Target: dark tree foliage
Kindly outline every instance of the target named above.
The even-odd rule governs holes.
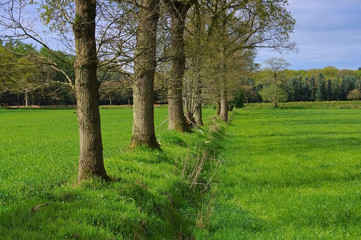
[[[361,90],[361,75],[355,71],[349,70],[338,70],[335,68],[328,67],[328,68],[318,70],[314,69],[309,71],[296,71],[288,70],[283,73],[285,77],[282,83],[282,88],[286,91],[289,102],[308,101],[338,101],[351,100],[348,96],[352,90]],[[262,81],[254,87],[254,89],[258,94],[265,85]],[[332,74],[328,73],[325,69],[327,70],[331,69],[333,72]]]
[[[341,96],[341,92],[339,79],[334,79],[336,80],[332,81],[333,85],[332,90],[332,100],[340,100]]]
[[[306,80],[305,82],[304,80],[303,85],[303,93],[301,102],[302,101],[309,101],[311,94],[309,85]]]
[[[318,79],[317,89],[315,97],[316,102],[317,101],[321,101],[325,100],[325,87],[324,78],[323,74],[320,73]]]
[[[316,93],[317,89],[316,84],[315,77],[312,75],[309,81],[310,95],[310,99],[308,100],[313,101],[316,99]]]
[[[328,79],[327,83],[326,96],[326,100],[330,101],[333,100],[335,99],[333,99],[332,88],[332,83],[331,79]]]
[[[239,91],[235,98],[233,100],[230,105],[233,107],[240,108],[242,108],[244,105],[245,97],[242,91]]]

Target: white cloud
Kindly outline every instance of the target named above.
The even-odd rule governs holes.
[[[292,64],[292,69],[302,69],[321,68],[331,65],[340,68],[356,69],[361,66],[361,4],[359,0],[312,0],[289,0],[290,5],[289,9],[296,20],[295,34],[293,36],[294,41],[298,44],[299,50],[297,54],[291,54],[281,56]],[[276,55],[276,53],[266,50],[260,50],[259,55],[256,59],[257,62],[261,62],[268,58]]]

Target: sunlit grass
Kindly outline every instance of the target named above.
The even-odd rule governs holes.
[[[361,232],[361,112],[357,110],[312,110],[246,110],[238,111],[227,130],[228,136],[221,154],[225,160],[221,174],[216,208],[209,232],[200,238],[205,239],[360,239]]]
[[[105,168],[114,181],[106,182],[97,180],[86,182],[79,187],[76,183],[78,148],[78,134],[75,110],[0,110],[0,239],[175,239],[192,236],[195,229],[201,201],[207,201],[206,196],[197,191],[193,192],[182,174],[184,160],[191,159],[207,150],[208,146],[204,142],[211,137],[207,129],[203,129],[206,133],[183,134],[167,131],[167,124],[157,128],[156,133],[163,151],[153,151],[142,147],[131,152],[127,149],[130,142],[132,121],[132,109],[101,109]],[[158,108],[155,114],[155,125],[158,126],[167,119],[167,108]],[[215,111],[206,108],[205,117],[207,123]],[[38,210],[31,210],[42,204]]]
[[[163,151],[154,151],[144,148],[129,151],[132,109],[101,109],[105,167],[114,181],[106,182],[97,180],[86,182],[80,186],[76,184],[78,145],[78,136],[75,110],[0,110],[0,239],[179,239],[193,236],[197,239],[358,239],[361,235],[361,112],[356,109],[289,109],[237,110],[223,136],[222,125],[209,125],[209,120],[215,111],[206,108],[205,115],[208,127],[202,129],[204,133],[183,134],[167,131],[167,123],[156,130]],[[183,174],[191,174],[197,159],[201,159],[205,151],[214,156],[217,149],[218,159],[208,158],[195,191],[190,188],[192,180]],[[167,109],[156,109],[155,120],[157,127],[167,119]],[[215,167],[219,168],[217,177],[212,172]],[[35,206],[48,203],[34,211]],[[196,191],[204,187],[207,191]],[[213,212],[211,220],[206,218]],[[207,185],[212,175],[213,180]]]

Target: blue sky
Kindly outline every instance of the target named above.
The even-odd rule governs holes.
[[[261,63],[272,57],[280,57],[291,63],[290,69],[298,70],[303,69],[323,68],[329,66],[333,66],[340,69],[358,69],[361,65],[361,0],[288,0],[289,4],[288,9],[296,20],[295,32],[292,36],[292,40],[297,44],[298,52],[291,52],[281,55],[271,50],[264,49],[260,49],[254,62]],[[61,46],[52,39],[50,42],[57,47]],[[35,21],[34,24],[40,24]],[[35,9],[31,9],[33,13]]]
[[[272,57],[280,57],[291,63],[290,69],[298,70],[303,69],[323,68],[327,66],[333,66],[340,69],[356,69],[361,67],[361,0],[289,0],[289,5],[288,9],[296,20],[295,32],[292,36],[292,40],[297,43],[298,52],[279,54],[270,50],[264,49],[259,51],[255,61],[262,64],[266,60]]]

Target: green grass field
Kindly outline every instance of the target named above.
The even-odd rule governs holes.
[[[227,130],[227,137],[223,144],[222,154],[224,159],[223,168],[220,175],[217,196],[217,203],[214,210],[214,215],[207,234],[202,235],[202,239],[361,239],[361,110],[329,109],[313,109],[291,110],[277,109],[275,110],[242,110],[237,112]]]
[[[193,134],[181,134],[167,130],[167,124],[157,129],[157,136],[161,143],[162,152],[141,148],[134,151],[127,150],[131,135],[132,109],[101,109],[105,166],[113,182],[92,181],[86,182],[80,186],[76,185],[78,142],[76,115],[70,110],[0,110],[0,239],[193,239],[266,239],[361,239],[361,111],[357,109],[274,109],[238,110],[231,116],[232,120],[227,127],[211,118],[215,113],[212,109],[205,109],[206,126],[203,134],[195,130]],[[156,127],[167,118],[167,109],[157,107],[155,117]],[[35,211],[31,210],[40,204],[48,204]],[[194,173],[200,165],[202,170],[199,176]]]
[[[156,133],[162,147],[162,152],[142,148],[132,151],[127,150],[131,135],[132,109],[101,109],[105,165],[109,175],[115,180],[111,182],[89,181],[77,187],[76,182],[78,146],[78,137],[76,115],[73,110],[0,110],[0,239],[177,239],[191,236],[195,232],[201,202],[208,199],[197,190],[190,190],[190,173],[192,165],[211,146],[203,143],[213,136],[204,128],[205,133],[182,134],[167,131],[167,124],[158,128]],[[157,108],[155,115],[156,126],[167,120],[167,108]],[[215,111],[207,109],[204,118],[209,120]],[[203,175],[198,178],[199,182],[206,180],[207,169],[203,168]],[[36,211],[31,211],[35,206],[46,204]]]

